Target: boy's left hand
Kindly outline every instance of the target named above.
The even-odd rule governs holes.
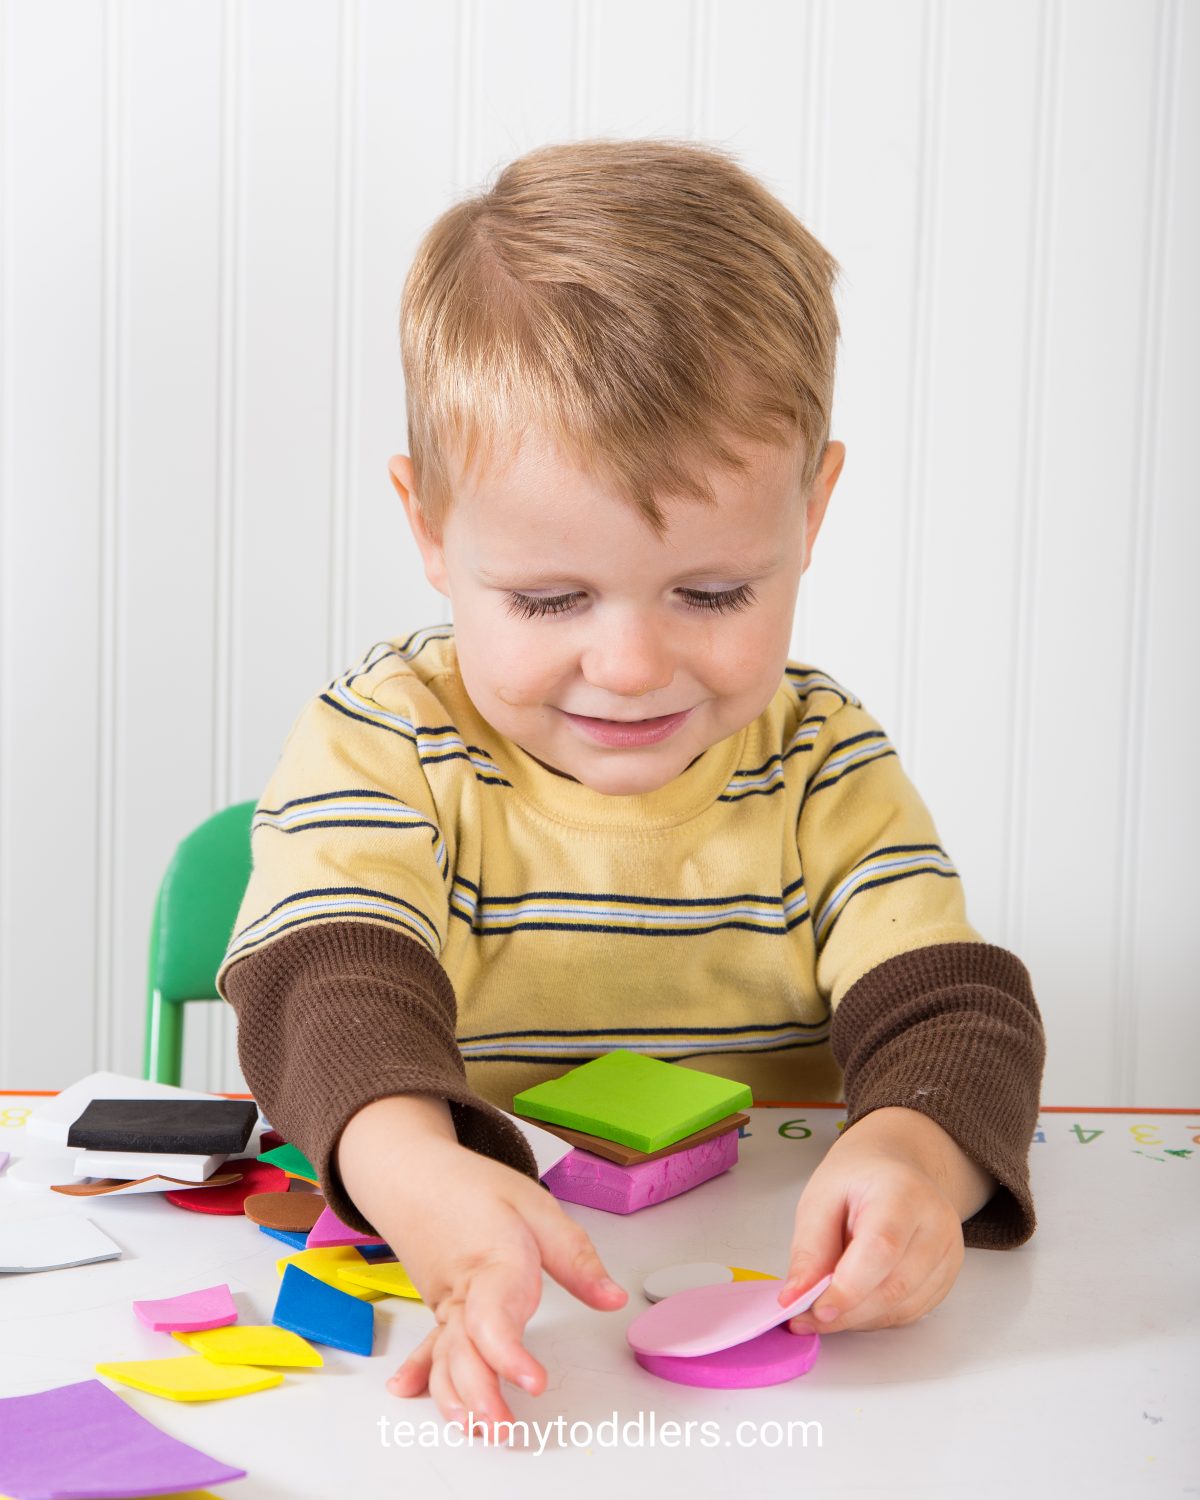
[[[949,1292],[964,1262],[962,1219],[978,1211],[995,1187],[994,1180],[961,1152],[954,1141],[933,1120],[906,1109],[888,1108],[869,1113],[835,1142],[812,1175],[798,1202],[788,1271],[779,1299],[782,1304],[832,1272],[834,1281],[811,1307],[786,1325],[796,1332],[860,1331],[912,1323],[934,1308]],[[827,1322],[819,1314],[834,1308],[836,1316]]]

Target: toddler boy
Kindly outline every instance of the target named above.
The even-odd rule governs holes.
[[[1045,1056],[1041,1021],[1025,966],[968,925],[960,879],[884,731],[846,687],[788,655],[797,591],[845,457],[829,434],[838,325],[832,294],[837,263],[778,200],[719,149],[678,141],[591,141],[537,149],[506,167],[490,191],[450,208],[425,235],[406,282],[401,316],[410,450],[389,465],[430,583],[452,601],[454,622],[379,644],[301,711],[253,820],[253,872],[218,981],[238,1015],[241,1067],[269,1120],[315,1161],[328,1202],[344,1220],[388,1239],[436,1316],[436,1326],[389,1384],[400,1395],[429,1391],[446,1418],[510,1419],[498,1379],[541,1391],[546,1373],[521,1344],[546,1271],[593,1308],[623,1305],[586,1234],[538,1183],[531,1151],[502,1110],[519,1090],[619,1046],[749,1082],[757,1099],[846,1099],[847,1125],[799,1196],[784,1297],[832,1272],[833,1284],[794,1327],[832,1332],[911,1323],[947,1295],[968,1245],[1012,1248],[1034,1233],[1027,1161]]]

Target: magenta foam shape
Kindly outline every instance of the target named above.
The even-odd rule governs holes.
[[[351,1246],[383,1246],[386,1242],[381,1238],[364,1234],[345,1224],[327,1205],[315,1222],[307,1237],[305,1248],[309,1249]]]
[[[731,1168],[738,1160],[739,1132],[736,1128],[690,1149],[626,1167],[576,1148],[542,1176],[542,1182],[556,1198],[613,1213],[628,1214],[683,1193]]]
[[[675,1383],[717,1389],[753,1388],[786,1382],[806,1373],[813,1365],[819,1352],[820,1337],[813,1333],[793,1334],[783,1327],[777,1326],[745,1342],[700,1356],[686,1357],[635,1353],[636,1361],[650,1373]]]
[[[832,1281],[830,1274],[784,1305],[779,1304],[780,1282],[755,1280],[688,1288],[659,1301],[635,1318],[626,1331],[627,1342],[639,1353],[689,1358],[711,1353],[744,1343],[811,1307]]]
[[[220,1284],[196,1291],[162,1299],[133,1301],[133,1310],[142,1323],[152,1330],[167,1332],[179,1331],[196,1332],[232,1324],[237,1321],[238,1314],[228,1284]]]

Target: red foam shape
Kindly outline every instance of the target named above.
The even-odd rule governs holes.
[[[285,1138],[276,1131],[269,1129],[263,1133],[259,1145],[260,1154],[286,1144]]]
[[[811,1368],[819,1353],[820,1339],[816,1334],[793,1334],[785,1326],[777,1326],[743,1343],[700,1356],[675,1356],[635,1353],[636,1360],[650,1373],[676,1383],[716,1389],[753,1388],[785,1382],[804,1374]]]
[[[221,1186],[183,1190],[169,1190],[163,1196],[170,1202],[180,1208],[203,1213],[228,1215],[243,1214],[246,1199],[253,1194],[269,1192],[287,1192],[289,1185],[287,1174],[273,1164],[261,1162],[253,1157],[229,1162],[227,1166],[242,1171],[241,1181]]]

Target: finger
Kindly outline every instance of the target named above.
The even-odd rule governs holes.
[[[445,1422],[460,1423],[466,1428],[468,1416],[467,1408],[455,1386],[450,1369],[448,1341],[443,1328],[435,1350],[429,1378],[429,1393]]]
[[[955,1282],[962,1263],[961,1246],[951,1245],[921,1285],[915,1288],[908,1298],[904,1299],[890,1310],[890,1326],[901,1326],[915,1322],[932,1310],[946,1297]]]
[[[895,1326],[915,1322],[933,1311],[956,1283],[963,1268],[963,1232],[961,1224],[954,1224],[953,1233],[936,1238],[933,1269],[919,1287],[914,1287],[907,1298],[902,1298],[891,1309],[891,1319]]]
[[[860,1214],[848,1245],[833,1269],[833,1281],[809,1311],[817,1330],[853,1326],[846,1320],[891,1277],[905,1259],[920,1222],[907,1203],[897,1197],[889,1197],[879,1203],[868,1205]],[[928,1272],[930,1261],[920,1266],[920,1279]],[[827,1316],[831,1308],[837,1315],[832,1319]],[[911,1289],[910,1281],[904,1288],[905,1296]]]
[[[479,1424],[487,1428],[495,1422],[512,1421],[513,1417],[501,1393],[496,1372],[479,1353],[466,1331],[464,1318],[457,1321],[446,1354],[450,1382],[465,1407],[471,1426]]]
[[[489,1368],[533,1395],[544,1389],[546,1371],[522,1344],[525,1327],[540,1298],[541,1266],[534,1265],[529,1271],[512,1267],[505,1263],[492,1263],[481,1268],[474,1276],[468,1290],[463,1315],[464,1333]]]
[[[432,1362],[434,1345],[441,1331],[436,1325],[412,1352],[387,1382],[387,1389],[397,1396],[409,1397],[422,1395],[426,1391]]]
[[[610,1277],[586,1232],[560,1209],[555,1200],[546,1193],[547,1205],[535,1208],[527,1220],[537,1241],[543,1264],[548,1274],[565,1289],[589,1305],[601,1309],[616,1309],[627,1301],[628,1294]]]
[[[833,1332],[858,1331],[893,1326],[900,1322],[899,1309],[914,1305],[938,1273],[944,1257],[944,1247],[940,1238],[918,1227],[899,1262],[867,1296],[839,1313],[836,1319],[825,1322],[814,1319],[812,1309],[789,1322],[789,1327],[796,1332]]]
[[[845,1247],[845,1200],[841,1190],[826,1192],[814,1181],[806,1188],[797,1206],[788,1269],[780,1288],[778,1300],[783,1305],[794,1300],[836,1268]],[[831,1286],[819,1301],[823,1301],[833,1291]]]

